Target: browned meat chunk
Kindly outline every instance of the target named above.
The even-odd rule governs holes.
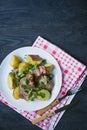
[[[29,100],[28,95],[27,91],[26,93],[24,89],[20,84],[20,98],[21,98],[27,101]]]
[[[28,81],[27,86],[28,84],[29,88],[34,88],[35,87],[34,76],[33,74],[27,74],[26,77]]]
[[[26,85],[26,77],[22,77],[24,78],[21,78],[20,83],[22,85]]]
[[[14,68],[12,71],[13,73],[17,73],[18,72],[18,68]]]
[[[35,76],[39,76],[43,74],[46,74],[46,71],[45,66],[41,65],[40,64],[39,68],[34,70],[34,72]]]
[[[29,55],[32,59],[33,60],[37,61],[38,60],[42,60],[42,58],[38,55]]]

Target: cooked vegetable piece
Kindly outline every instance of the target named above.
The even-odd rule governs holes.
[[[20,89],[21,88],[17,87],[13,90],[13,96],[15,99],[19,99],[20,97]]]
[[[10,65],[15,68],[18,67],[18,66],[21,61],[22,60],[18,59],[20,58],[15,55],[12,55],[10,61]]]
[[[37,59],[32,58],[32,56],[27,55],[26,57],[25,55],[25,59],[27,63],[34,65],[36,65],[34,64],[38,65],[43,61],[41,59],[35,60]]]
[[[37,99],[44,101],[50,99],[50,95],[51,96],[49,91],[47,90],[43,89],[39,91],[38,90]]]
[[[12,89],[16,87],[15,84],[14,80],[14,76],[11,74],[8,75],[7,83],[9,88]]]
[[[19,72],[25,72],[28,68],[29,64],[25,62],[21,62],[19,65]]]
[[[47,72],[51,72],[52,71],[54,66],[51,64],[45,64],[45,67]]]

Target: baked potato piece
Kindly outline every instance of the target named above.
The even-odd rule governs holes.
[[[15,84],[15,80],[13,75],[11,74],[9,74],[7,80],[8,87],[11,89],[14,89],[16,87]]]
[[[27,63],[34,65],[36,65],[34,64],[38,65],[43,61],[39,58],[34,57],[36,56],[31,55],[27,55],[26,57],[25,55],[25,59]]]
[[[18,69],[19,67],[19,72],[25,72],[28,68],[29,64],[25,62],[22,62],[20,63]]]
[[[13,90],[13,96],[15,99],[19,99],[20,97],[20,89],[21,88],[17,87]]]
[[[50,99],[50,95],[51,96],[49,91],[44,89],[41,89],[39,92],[38,90],[37,99],[44,101]]]
[[[55,67],[51,64],[45,64],[45,67],[47,72],[51,72],[53,69]]]
[[[25,61],[30,64],[31,64],[32,60],[32,58],[28,55],[25,56]]]
[[[15,68],[18,67],[18,66],[21,61],[22,60],[18,59],[20,58],[15,55],[12,55],[10,61],[10,65]]]

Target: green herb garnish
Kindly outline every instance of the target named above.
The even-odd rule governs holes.
[[[37,91],[41,90],[37,87],[33,88],[33,91]]]
[[[26,75],[24,74],[26,73],[21,72],[17,73],[18,78],[19,77],[22,77]]]
[[[37,65],[30,65],[29,68],[29,72],[33,72],[37,67]]]
[[[31,89],[27,86],[26,85],[22,85],[23,89],[24,87],[25,92],[29,93],[29,92]]]
[[[31,97],[30,95],[30,100],[33,101],[34,101],[34,100],[36,97],[36,93],[32,93]]]
[[[17,79],[16,78],[15,83],[16,87],[20,86],[19,85],[19,80]]]
[[[21,72],[16,72],[15,75],[16,80],[17,79],[21,78],[25,76],[25,73]]]
[[[29,80],[28,79],[25,79],[25,82],[28,86]]]
[[[40,92],[41,93],[39,93],[36,95],[43,97],[41,98],[45,98],[45,93]]]
[[[41,64],[45,65],[46,63],[47,65],[47,61],[45,59],[43,60],[42,60]]]

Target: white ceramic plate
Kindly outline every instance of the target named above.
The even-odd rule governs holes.
[[[6,56],[6,58],[2,61],[0,69],[0,91],[3,95],[7,101],[8,102],[13,106],[20,110],[21,108],[21,110],[25,110],[32,111],[41,109],[49,105],[57,96],[60,90],[62,82],[62,75],[61,70],[57,62],[50,54],[43,50],[38,48],[32,47],[23,47],[18,49],[17,49],[12,52]],[[17,100],[13,98],[12,94],[12,90],[9,89],[7,83],[7,78],[9,73],[12,69],[12,68],[9,63],[9,62],[11,55],[15,55],[14,54],[22,58],[24,58],[24,55],[29,54],[31,54],[38,55],[44,59],[46,59],[48,63],[50,63],[54,65],[55,66],[53,71],[54,77],[54,86],[52,92],[51,98],[50,99],[46,101],[42,101],[35,99],[35,101],[33,101],[29,102],[22,99]]]

